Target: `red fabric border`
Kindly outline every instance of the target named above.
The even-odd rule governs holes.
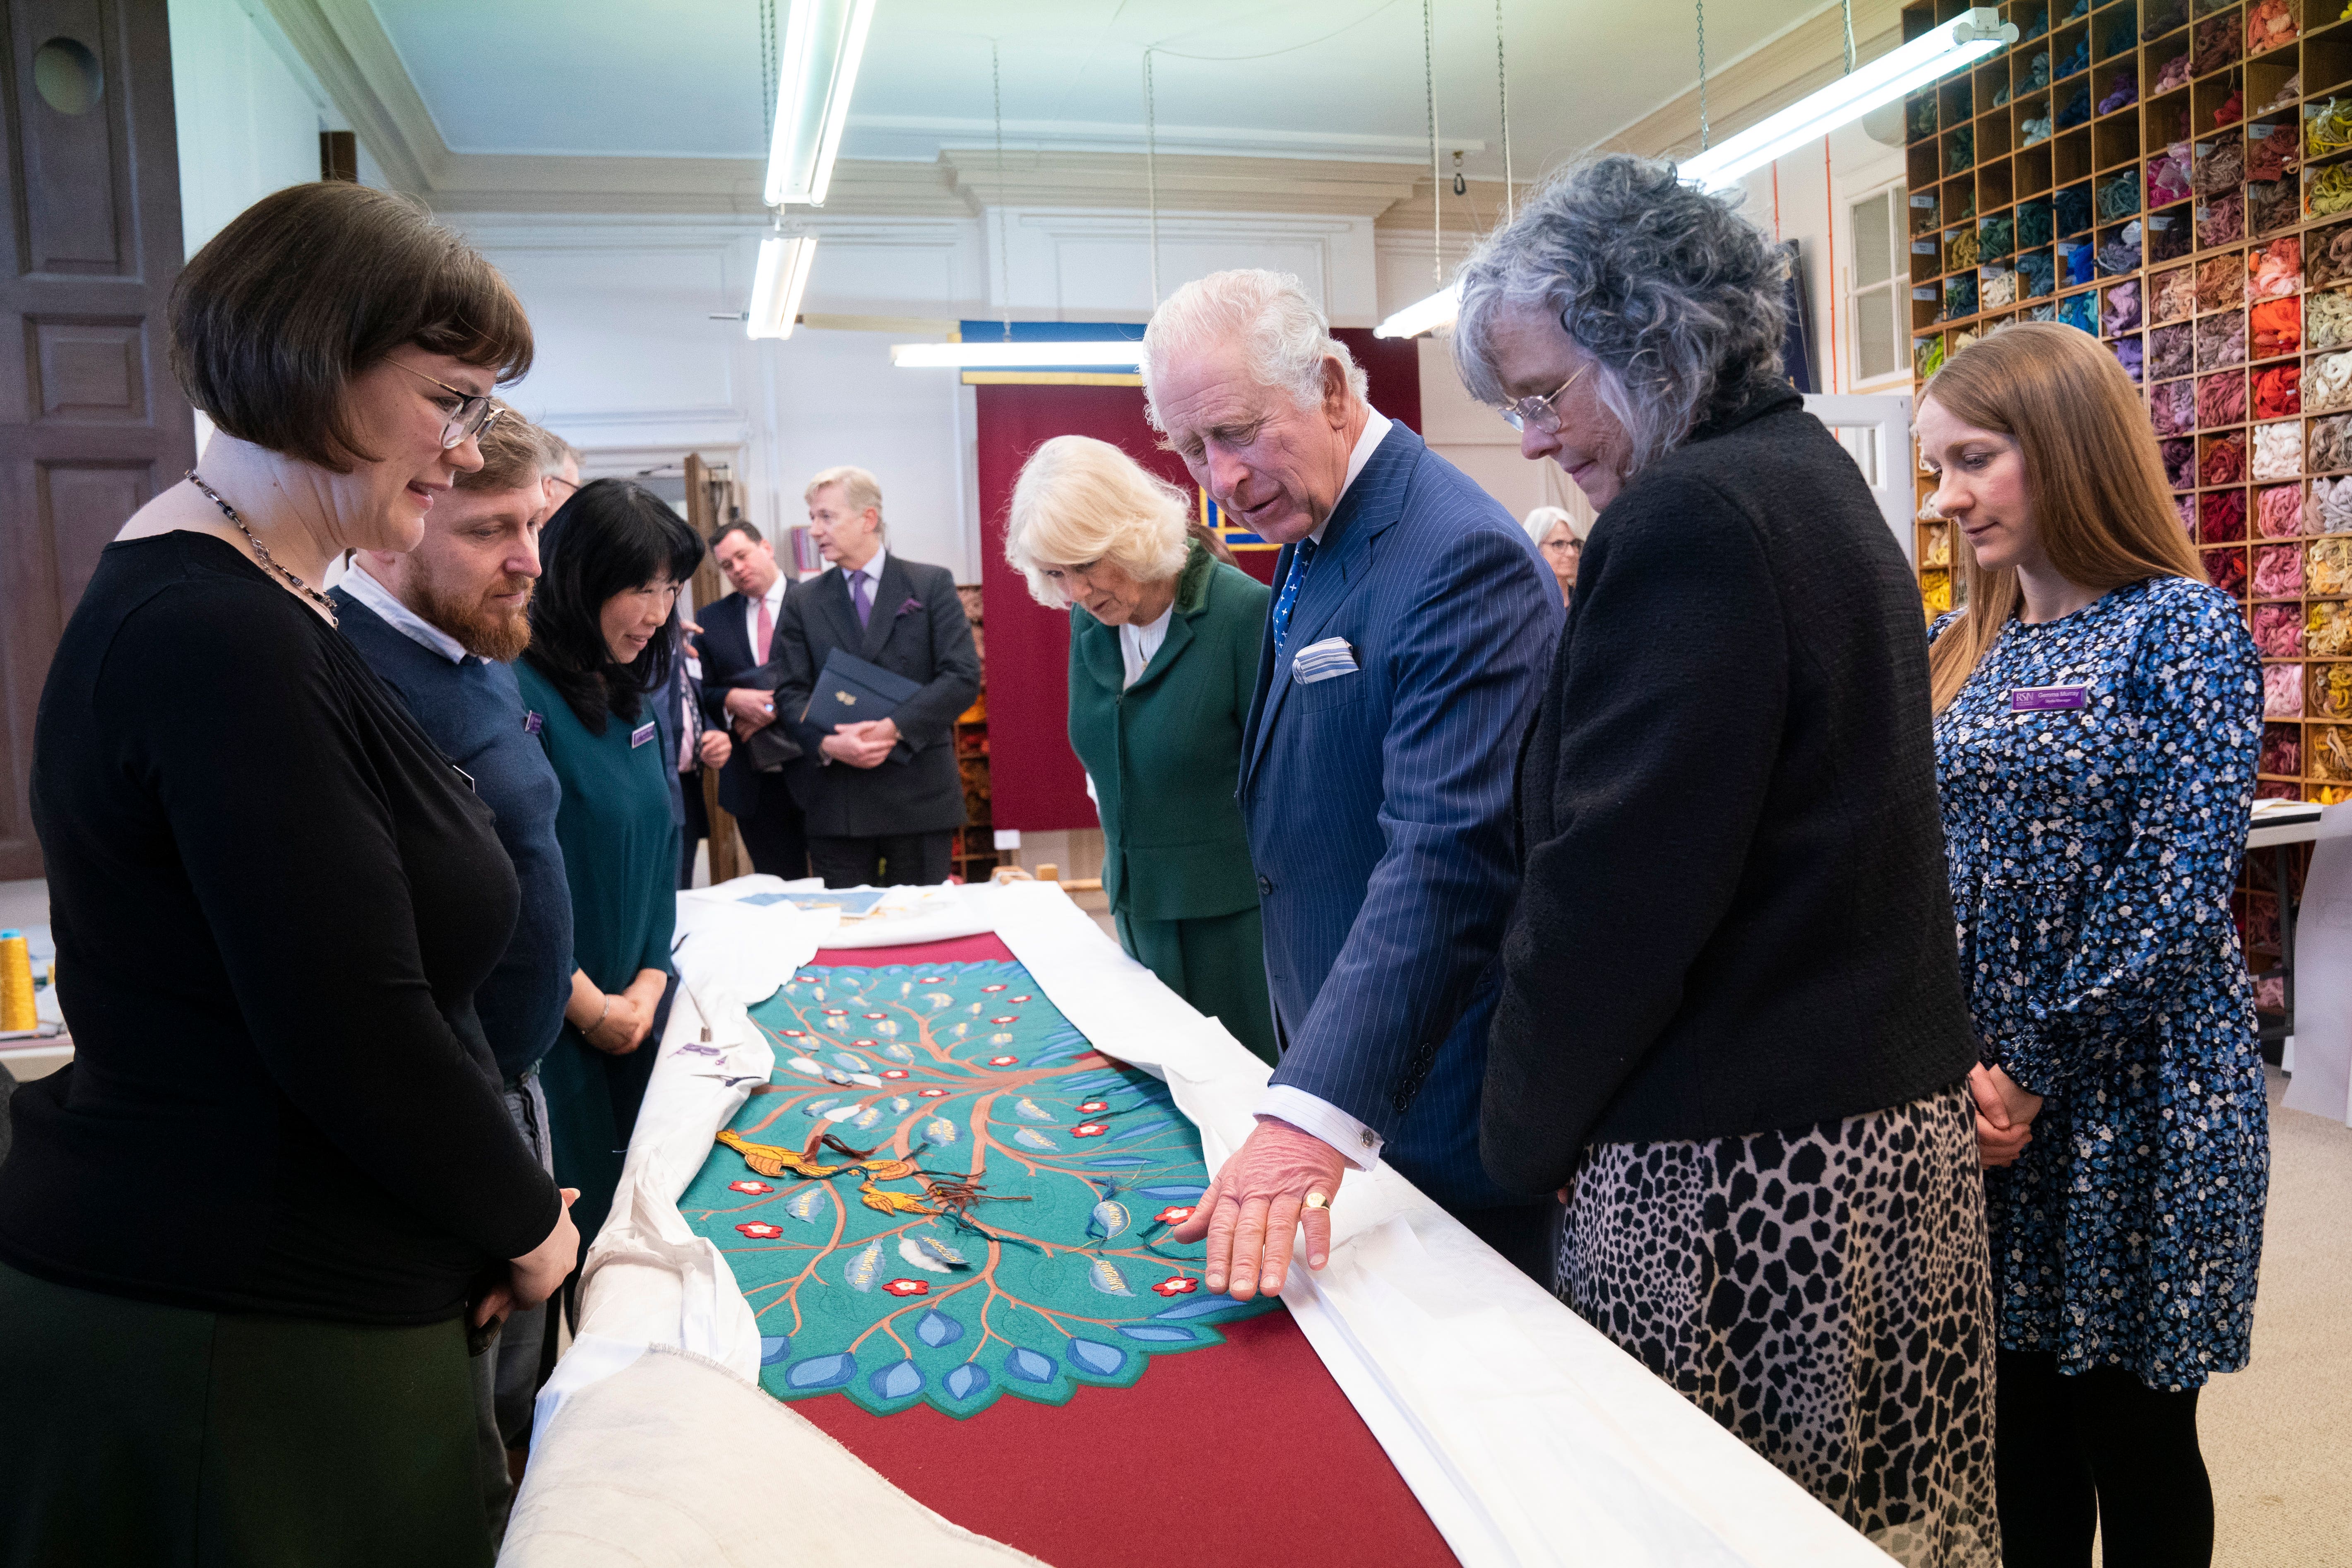
[[[1382,1568],[1446,1568],[1457,1560],[1286,1310],[1220,1327],[1227,1343],[1155,1358],[1140,1380],[1129,1389],[1083,1388],[1058,1408],[1008,1396],[961,1421],[923,1405],[892,1416],[875,1416],[840,1394],[795,1402],[792,1406],[901,1489],[956,1523],[1036,1555],[1056,1568],[1200,1568],[1204,1563],[1371,1563]],[[1012,959],[1002,940],[992,934],[908,947],[818,951],[813,964],[883,966]]]

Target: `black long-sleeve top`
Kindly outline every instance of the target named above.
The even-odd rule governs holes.
[[[1923,615],[1904,558],[1853,462],[1793,394],[1778,394],[1699,431],[1631,483],[1598,520],[1517,779],[1523,884],[1500,951],[1505,982],[1493,1024],[1481,1112],[1481,1158],[1500,1185],[1530,1193],[1561,1187],[1590,1142],[1694,1140],[1786,1130],[1895,1106],[1959,1081],[1977,1057],[1958,972],[1937,793]]]
[[[517,881],[484,805],[345,639],[222,540],[183,531],[109,546],[59,643],[37,721],[31,806],[48,869],[60,1000],[77,1045],[75,1063],[14,1097],[16,1145],[0,1173],[0,1258],[26,1272],[95,1291],[214,1310],[383,1324],[436,1322],[461,1310],[470,1287],[549,1235],[560,1213],[554,1186],[513,1131],[470,997],[501,956],[517,913]]]

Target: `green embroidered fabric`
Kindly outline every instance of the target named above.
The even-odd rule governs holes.
[[[926,1405],[964,1418],[1007,1394],[1058,1405],[1083,1385],[1131,1386],[1154,1356],[1223,1342],[1214,1325],[1273,1309],[1208,1293],[1200,1274],[1203,1247],[1169,1240],[1209,1183],[1197,1134],[1157,1079],[1098,1055],[1014,963],[962,963],[927,967],[808,967],[751,1014],[777,1053],[772,1080],[756,1089],[678,1203],[688,1224],[719,1245],[762,1327],[762,1387],[785,1401],[840,1393],[878,1415]]]

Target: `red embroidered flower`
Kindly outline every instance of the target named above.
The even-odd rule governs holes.
[[[887,1016],[878,1012],[871,1012],[861,1015],[864,1018],[877,1020],[883,1019]]]
[[[1082,1114],[1097,1114],[1108,1110],[1108,1102],[1097,1100],[1084,1102],[1077,1108]]]
[[[991,1023],[997,1026],[1008,1025],[1017,1021],[1017,1016],[1003,1016],[991,1018]]]
[[[1090,1138],[1104,1135],[1108,1130],[1107,1125],[1096,1122],[1087,1122],[1072,1128],[1072,1136],[1081,1138]]]
[[[994,994],[1003,992],[1008,988],[1002,984],[984,985],[981,990],[985,994]]]
[[[739,1225],[735,1227],[741,1235],[757,1239],[768,1239],[781,1237],[782,1233],[779,1226],[761,1222],[751,1222]]]
[[[785,1029],[781,1032],[785,1037],[799,1038],[805,1037],[804,1032],[797,1029]]]
[[[1162,1209],[1156,1217],[1159,1222],[1176,1226],[1190,1218],[1195,1211],[1192,1205],[1172,1205]]]
[[[846,1016],[845,1009],[828,1007],[823,1010],[828,1016],[842,1017]]]
[[[1015,1004],[1024,1004],[1029,1002],[1034,998],[1025,994],[1010,997],[1010,1001]]]
[[[1200,1281],[1194,1278],[1179,1276],[1164,1279],[1151,1287],[1155,1293],[1167,1297],[1193,1293],[1198,1289]]]
[[[876,1047],[877,1042],[871,1039],[860,1038],[851,1042],[854,1047],[871,1049]]]
[[[950,1092],[943,1089],[935,1087],[928,1087],[918,1091],[920,1098],[938,1098],[945,1096]]]
[[[938,976],[926,976],[918,978],[917,984],[936,984],[943,983],[943,977]]]
[[[904,1079],[909,1077],[909,1073],[906,1069],[900,1068],[884,1069],[880,1076],[886,1079]]]
[[[1017,1065],[1018,1058],[1009,1056],[1000,1056],[989,1058],[988,1065],[994,1067],[1006,1067]]]
[[[767,1184],[751,1180],[741,1180],[729,1184],[730,1191],[750,1194],[762,1194],[773,1192],[773,1187]]]
[[[925,1282],[905,1279],[897,1279],[885,1283],[880,1289],[896,1297],[915,1297],[928,1294],[929,1287]]]

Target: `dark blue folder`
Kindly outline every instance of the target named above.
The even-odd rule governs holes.
[[[803,716],[803,721],[828,734],[836,724],[870,721],[891,717],[901,702],[919,692],[921,684],[835,648],[828,654]],[[902,741],[893,751],[892,761],[908,761],[913,754]]]

